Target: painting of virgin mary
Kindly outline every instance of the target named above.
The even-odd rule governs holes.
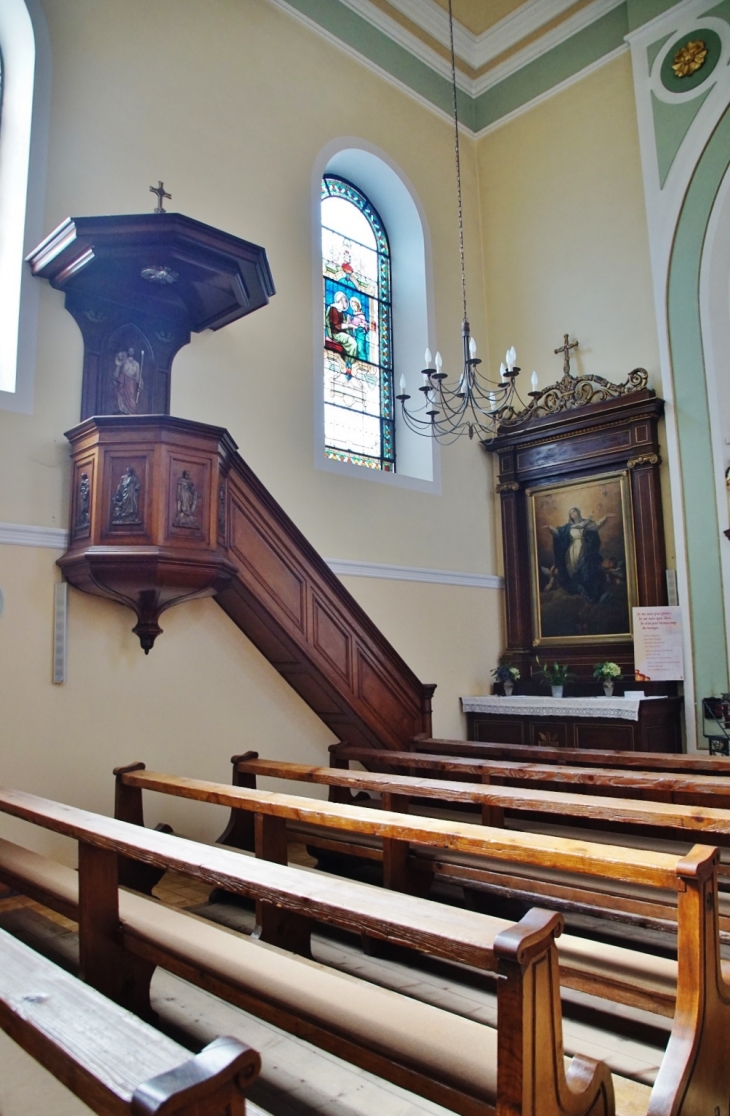
[[[636,603],[636,578],[629,488],[626,475],[622,473],[528,490],[532,551],[531,558],[533,614],[536,643],[603,639],[617,641],[631,637],[631,606]]]

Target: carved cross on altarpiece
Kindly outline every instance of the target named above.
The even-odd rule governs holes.
[[[570,351],[577,348],[580,344],[577,340],[573,343],[569,343],[569,336],[566,332],[564,336],[564,345],[555,349],[554,351],[555,355],[562,353],[564,354],[563,374],[567,377],[571,376],[570,367]]]

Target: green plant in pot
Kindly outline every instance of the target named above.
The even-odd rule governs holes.
[[[520,677],[520,671],[518,667],[510,663],[506,657],[502,656],[499,661],[499,665],[491,672],[495,680],[503,685],[505,695],[511,697],[515,683]]]
[[[593,676],[602,684],[605,696],[609,697],[613,695],[614,682],[623,678],[620,667],[615,662],[607,661],[594,665]]]
[[[565,684],[573,680],[575,676],[571,673],[567,664],[559,664],[555,661],[552,665],[548,663],[542,664],[537,656],[536,661],[540,669],[534,673],[534,677],[540,677],[552,688],[552,697],[562,697]]]

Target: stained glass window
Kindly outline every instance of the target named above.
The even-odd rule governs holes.
[[[390,472],[395,470],[394,407],[392,348],[390,254],[387,235],[378,213],[363,193],[343,178],[328,175],[323,178],[321,208],[324,313],[324,370],[325,454],[332,459]]]

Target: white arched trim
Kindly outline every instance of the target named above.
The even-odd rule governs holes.
[[[324,454],[324,417],[322,340],[323,324],[320,195],[321,179],[328,172],[349,180],[369,198],[381,216],[388,235],[391,254],[394,380],[398,386],[401,374],[405,375],[409,394],[417,396],[424,351],[429,343],[433,316],[430,239],[424,214],[416,193],[405,175],[384,152],[363,140],[347,137],[329,143],[319,154],[314,166],[312,186],[313,302],[314,326],[315,467],[362,479],[440,494],[440,460],[437,442],[408,431],[396,413],[396,473],[389,473],[331,460]]]
[[[720,530],[727,529],[730,519],[728,501],[730,496],[723,476],[730,463],[730,372],[726,355],[730,352],[730,170],[727,170],[718,194],[708,226],[703,252],[700,279],[700,307],[709,410],[715,466],[716,500]],[[720,550],[722,569],[726,637],[730,656],[730,544],[722,540]]]
[[[4,293],[0,305],[0,408],[31,411],[36,337],[38,284],[31,278],[23,258],[41,239],[50,95],[50,52],[45,21],[37,0],[3,0],[0,4],[0,47],[3,59],[3,90],[0,123],[0,289]]]

